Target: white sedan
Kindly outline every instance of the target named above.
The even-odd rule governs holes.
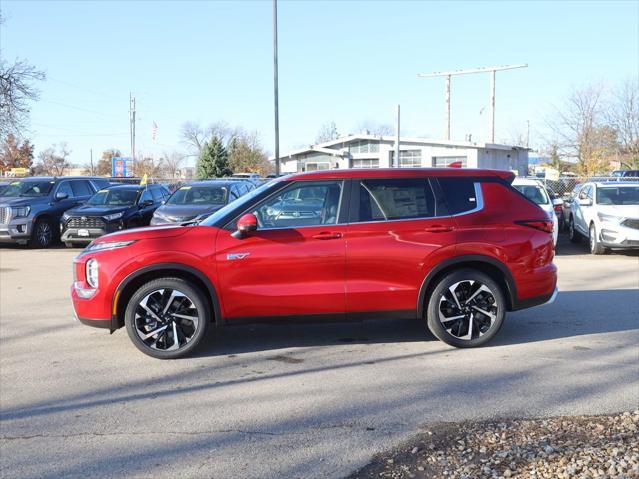
[[[558,236],[558,231],[559,227],[558,222],[557,215],[555,214],[553,201],[547,190],[539,180],[532,179],[516,178],[511,185],[530,200],[534,202],[546,212],[553,223],[553,241],[556,246]]]

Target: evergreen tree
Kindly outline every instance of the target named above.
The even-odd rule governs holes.
[[[228,154],[220,138],[213,136],[210,141],[205,143],[198,159],[197,170],[197,177],[201,179],[208,178],[212,178],[230,176],[232,172],[229,167]]]

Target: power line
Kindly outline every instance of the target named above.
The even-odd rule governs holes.
[[[80,111],[82,111],[103,116],[112,118],[116,118],[116,116],[111,114],[106,114],[106,113],[88,109],[65,103],[51,100],[39,100],[45,103],[49,103]]]

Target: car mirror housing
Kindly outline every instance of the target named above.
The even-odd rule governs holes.
[[[579,205],[582,206],[591,206],[592,204],[592,199],[590,198],[582,198],[578,200]]]
[[[237,222],[237,230],[231,235],[237,239],[241,239],[248,235],[249,232],[257,230],[258,223],[257,218],[254,214],[249,213],[242,216]]]
[[[57,192],[55,196],[56,201],[67,199],[69,195],[65,192]]]
[[[147,207],[152,205],[153,204],[153,200],[148,199],[139,204],[142,207]]]

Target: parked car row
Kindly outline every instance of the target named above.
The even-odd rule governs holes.
[[[45,248],[60,240],[67,246],[85,245],[105,234],[141,226],[200,221],[221,207],[255,189],[257,181],[252,178],[235,178],[199,181],[179,187],[171,194],[166,186],[159,184],[112,183],[109,179],[98,177],[30,177],[0,184],[0,242],[24,244]]]

